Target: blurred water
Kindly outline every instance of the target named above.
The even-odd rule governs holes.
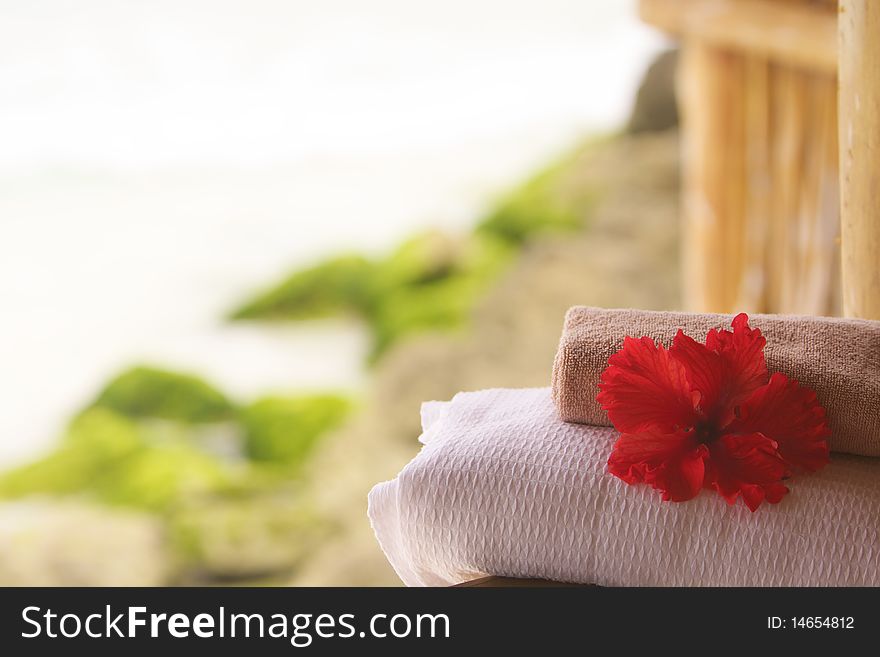
[[[624,119],[640,72],[663,41],[635,19],[634,2],[455,0],[416,2],[404,0],[156,0],[0,0],[0,387],[0,464],[20,460],[47,446],[70,413],[88,400],[107,377],[130,362],[147,361],[200,371],[242,397],[277,388],[359,387],[365,379],[360,364],[366,341],[356,327],[330,322],[287,329],[224,325],[221,316],[243,296],[294,266],[342,249],[386,250],[407,233],[432,224],[463,230],[497,194],[585,133],[615,126]]]

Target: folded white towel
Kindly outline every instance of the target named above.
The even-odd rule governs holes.
[[[457,394],[451,402],[426,404],[422,412],[425,446],[394,480],[376,485],[369,494],[369,514],[376,536],[396,572],[407,585],[450,585],[487,574],[609,585],[726,585],[731,586],[880,585],[880,459],[834,455],[831,464],[816,474],[797,476],[789,485],[791,491],[778,505],[764,505],[753,514],[741,503],[730,507],[720,496],[705,492],[686,504],[662,502],[658,493],[646,486],[629,486],[606,472],[607,459],[617,435],[612,428],[567,424],[558,419],[548,389],[496,390]]]

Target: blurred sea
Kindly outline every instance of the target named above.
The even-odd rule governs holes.
[[[293,268],[348,248],[380,253],[420,227],[464,229],[503,191],[590,132],[611,129],[624,121],[640,74],[664,41],[636,20],[634,3],[575,0],[409,2],[405,0],[158,0],[147,4],[130,0],[0,0],[0,467],[22,460],[48,447],[71,413],[90,400],[107,378],[130,363],[148,362],[197,371],[244,399],[269,389],[358,388],[366,379],[361,365],[367,342],[357,327],[331,321],[272,328],[223,323],[223,317],[239,300]]]

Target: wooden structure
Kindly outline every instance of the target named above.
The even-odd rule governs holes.
[[[841,0],[839,19],[839,117],[841,210],[842,238],[843,306],[846,316],[880,319],[880,2],[865,0]]]
[[[772,312],[810,314],[839,314],[841,310],[837,92],[837,0],[640,0],[641,18],[680,38],[682,54],[677,84],[682,121],[683,177],[683,224],[682,263],[684,303],[688,310],[712,312]]]
[[[686,300],[693,310],[730,312],[736,310],[825,314],[841,309],[848,316],[880,320],[880,0],[834,0],[640,0],[642,18],[683,38],[680,83],[685,156],[683,221]],[[555,586],[554,582],[488,577],[461,586]]]

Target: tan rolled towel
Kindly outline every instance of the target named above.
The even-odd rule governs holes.
[[[880,321],[804,316],[755,314],[750,316],[750,326],[761,330],[767,341],[765,355],[770,372],[780,372],[815,390],[826,411],[832,434],[828,442],[832,451],[880,457]],[[625,336],[648,336],[669,347],[678,328],[701,342],[710,328],[729,328],[733,315],[646,311],[629,309],[607,309],[577,306],[567,312],[551,378],[553,399],[560,416],[564,421],[607,426],[611,424],[596,399],[600,377],[611,355],[621,348]]]

